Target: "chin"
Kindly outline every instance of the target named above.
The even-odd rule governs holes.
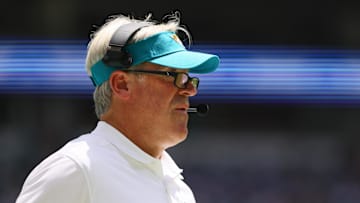
[[[187,118],[179,118],[179,116],[176,120],[173,119],[170,125],[171,125],[168,132],[169,132],[169,136],[171,137],[171,142],[175,145],[183,141],[187,138],[188,132],[188,125],[187,127],[188,122]]]
[[[188,132],[187,127],[185,131],[185,129],[181,131],[178,131],[174,133],[171,135],[171,139],[170,144],[169,142],[170,147],[174,146],[182,142],[187,138]]]
[[[178,128],[176,133],[178,134],[178,137],[180,137],[184,139],[186,139],[188,132],[188,128],[187,123],[185,124],[183,124],[178,127],[180,128]]]
[[[188,132],[187,128],[186,131],[185,131],[181,134],[179,138],[182,140],[180,141],[183,141],[187,138]]]

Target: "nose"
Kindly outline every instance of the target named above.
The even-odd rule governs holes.
[[[190,82],[187,85],[187,87],[183,89],[179,89],[179,93],[180,95],[189,96],[187,97],[195,96],[197,93],[198,92],[196,87]]]

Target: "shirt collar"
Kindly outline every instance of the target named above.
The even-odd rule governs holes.
[[[159,175],[168,176],[172,178],[179,176],[182,178],[181,174],[183,170],[179,168],[169,154],[165,151],[164,151],[160,160],[153,157],[148,154],[141,149],[131,141],[124,135],[114,127],[104,121],[99,121],[96,127],[92,133],[97,136],[101,136],[105,138],[108,142],[115,146],[118,150],[123,152],[133,159],[146,165]]]

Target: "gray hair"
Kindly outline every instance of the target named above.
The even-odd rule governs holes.
[[[110,16],[102,26],[95,32],[90,35],[91,39],[89,43],[88,42],[86,61],[86,70],[89,76],[92,76],[91,69],[92,66],[104,57],[105,54],[112,36],[117,29],[121,26],[129,23],[145,21],[151,23],[151,26],[144,27],[135,34],[130,42],[130,43],[139,41],[143,39],[163,31],[170,31],[174,32],[181,31],[185,34],[188,39],[188,43],[191,44],[191,36],[189,32],[184,27],[180,26],[180,17],[179,12],[175,12],[175,13],[164,16],[167,20],[167,22],[157,23],[151,19],[151,13],[146,18],[142,20],[127,16],[122,15],[118,15]],[[96,87],[93,94],[93,97],[95,108],[96,117],[97,116],[99,120],[102,115],[107,112],[110,106],[112,93],[108,80],[104,82],[104,83]]]

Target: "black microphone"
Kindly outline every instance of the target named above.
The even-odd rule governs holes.
[[[202,116],[208,115],[207,114],[209,111],[209,105],[207,104],[199,104],[199,105],[192,107],[188,108],[187,111],[189,113],[197,113],[197,115]]]

